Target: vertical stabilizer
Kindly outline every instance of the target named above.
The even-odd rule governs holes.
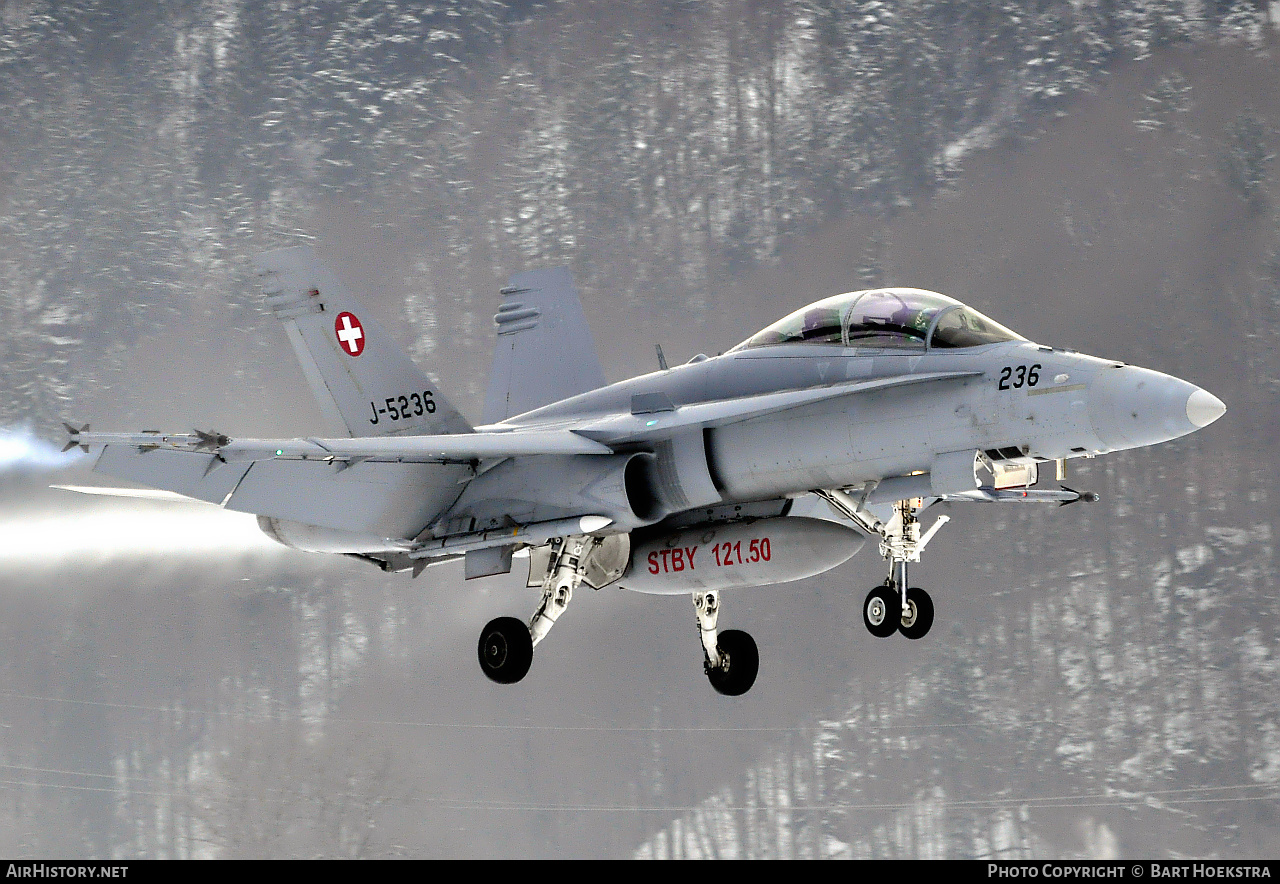
[[[503,300],[496,316],[497,338],[482,422],[493,423],[604,385],[604,376],[577,292],[567,267],[526,272],[512,277],[508,286],[502,289]]]
[[[360,303],[350,296],[336,275],[320,264],[309,245],[266,252],[253,259],[265,291],[267,307],[281,320],[321,409],[353,437],[399,434],[440,434],[470,431],[470,425],[439,392],[438,385],[406,355]]]

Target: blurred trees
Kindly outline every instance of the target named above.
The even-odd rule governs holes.
[[[1268,173],[1268,165],[1276,155],[1270,150],[1271,137],[1264,122],[1254,113],[1246,111],[1235,118],[1226,129],[1226,145],[1222,163],[1224,176],[1231,187],[1256,210],[1262,210],[1265,202],[1265,185]]]
[[[404,312],[419,354],[488,354],[492,300],[473,285],[537,263],[570,262],[583,289],[703,315],[709,279],[748,271],[820,225],[860,212],[885,217],[946,187],[969,152],[1024,134],[1099,82],[1108,66],[1182,42],[1261,39],[1259,4],[1192,0],[920,0],[715,0],[703,3],[320,2],[33,0],[6,4],[0,22],[0,90],[7,116],[0,140],[0,421],[52,421],[109,385],[131,346],[171,327],[184,352],[261,320],[245,256],[356,218],[386,238],[370,259],[409,282]],[[919,677],[891,698],[851,685],[843,720],[817,728],[718,793],[685,828],[727,855],[750,840],[768,854],[921,855],[1044,850],[1016,797],[1034,794],[1155,794],[1211,772],[1217,781],[1271,786],[1280,780],[1280,720],[1275,712],[1276,626],[1266,619],[1239,623],[1223,606],[1256,613],[1275,606],[1267,479],[1236,453],[1191,451],[1186,472],[1128,459],[1105,477],[1103,523],[1142,518],[1130,537],[1108,535],[1098,560],[1074,561],[1079,544],[1045,535],[1044,560],[1020,600],[954,632]],[[125,658],[135,665],[107,690],[70,698],[77,713],[20,712],[8,720],[29,732],[56,736],[45,745],[6,745],[5,762],[31,779],[5,793],[11,853],[346,855],[465,850],[471,831],[448,846],[391,836],[392,821],[459,817],[450,806],[429,817],[395,779],[417,759],[387,759],[370,738],[316,725],[359,694],[349,686],[399,617],[421,615],[420,584],[399,587],[401,603],[350,616],[368,583],[347,577],[328,607],[293,591],[260,591],[241,612],[181,597],[136,611],[91,609],[85,623],[62,624],[55,612],[8,622],[8,682],[57,710],[64,697],[41,679],[70,672],[90,684]],[[1246,326],[1253,342],[1234,350],[1256,391],[1231,402],[1271,439],[1280,284],[1280,235],[1271,234],[1271,259],[1253,290],[1212,294],[1224,341]],[[1265,210],[1272,136],[1255,113],[1225,126],[1223,175],[1243,198]],[[1142,128],[1176,132],[1192,106],[1187,81],[1170,75],[1152,89]],[[860,282],[895,282],[890,244],[876,237],[858,248]],[[1036,528],[1030,516],[1005,516],[974,534],[974,548]],[[147,684],[149,722],[121,725],[135,684]],[[1113,235],[1128,219],[1099,202],[1089,237]],[[77,776],[73,786],[37,786],[32,769]],[[437,633],[418,623],[399,646],[425,648]],[[956,803],[996,793],[1010,800],[973,810]],[[31,841],[13,833],[33,819],[50,821]],[[1199,348],[1202,338],[1177,333],[1168,347]],[[279,339],[262,335],[262,355],[275,358]],[[274,372],[270,357],[235,372]],[[535,826],[571,818],[544,808]],[[726,808],[751,802],[751,823]],[[822,809],[793,812],[778,797]],[[1210,812],[1185,827],[1210,827]]]
[[[178,3],[34,0],[7,5],[0,26],[0,91],[8,111],[0,160],[0,215],[7,256],[0,268],[0,341],[10,355],[1,417],[51,419],[68,397],[93,391],[95,358],[111,367],[157,313],[210,318],[227,312],[242,327],[257,316],[245,256],[313,230],[332,205],[356,206],[365,222],[393,232],[418,290],[400,310],[419,319],[448,292],[452,313],[468,316],[456,334],[464,347],[487,330],[487,306],[472,305],[459,282],[537,263],[570,261],[583,284],[634,299],[662,298],[701,313],[707,281],[774,256],[789,240],[844,213],[885,212],[926,197],[952,176],[961,158],[1091,88],[1107,64],[1177,42],[1214,38],[1258,40],[1264,14],[1255,3],[1203,4],[1195,0],[1076,2],[1068,0],[927,0],[903,5],[870,0],[731,0],[643,5],[623,12],[600,0],[537,4],[451,0],[444,3],[199,0]],[[1232,136],[1231,179],[1252,195],[1259,168],[1243,130]],[[424,329],[415,349],[428,353],[435,341]]]

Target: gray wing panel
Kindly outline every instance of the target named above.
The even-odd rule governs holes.
[[[222,463],[213,454],[162,449],[148,450],[129,445],[106,445],[94,466],[94,471],[117,478],[129,480],[154,488],[162,489],[220,505],[236,487],[249,468],[248,464]]]
[[[97,472],[224,506],[231,509],[345,531],[387,537],[412,538],[459,497],[471,468],[456,464],[367,462],[351,465],[295,460],[225,463],[208,453],[160,449],[149,450],[130,445],[106,445],[93,468]]]
[[[231,509],[355,533],[411,539],[457,498],[465,485],[458,484],[470,475],[470,468],[460,465],[364,462],[348,467],[316,461],[263,461],[253,463],[225,506]]]
[[[497,338],[482,422],[495,423],[542,406],[604,386],[605,379],[570,271],[563,267],[522,273],[511,278],[509,286],[502,290],[504,299],[495,318]]]
[[[506,432],[351,439],[233,440],[218,450],[228,460],[270,460],[283,457],[306,457],[346,459],[391,458],[406,462],[427,462],[450,459],[464,461],[492,458],[549,454],[611,455],[613,451],[609,447],[566,430],[523,430]]]

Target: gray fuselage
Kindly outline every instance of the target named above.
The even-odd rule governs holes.
[[[1036,460],[1090,456],[1176,438],[1199,428],[1190,404],[1200,388],[1158,372],[1023,341],[1009,341],[974,347],[909,353],[804,343],[735,351],[613,384],[522,415],[507,423],[520,426],[583,424],[594,414],[625,412],[637,394],[665,394],[677,406],[784,391],[799,391],[852,381],[935,372],[981,372],[973,376],[846,396],[709,429],[705,435],[707,464],[724,502],[750,501],[797,494],[811,489],[845,487],[932,470],[936,457],[951,452],[1017,448]]]

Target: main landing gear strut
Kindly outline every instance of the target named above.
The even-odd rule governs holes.
[[[719,592],[712,590],[693,594],[693,598],[704,655],[704,670],[714,689],[723,695],[738,696],[747,692],[753,685],[758,672],[759,662],[758,648],[750,634],[739,630],[728,630],[717,634],[717,624],[720,605]]]
[[[890,567],[885,583],[871,590],[863,604],[863,623],[873,636],[884,638],[898,631],[907,638],[915,640],[925,637],[934,621],[934,606],[929,594],[922,589],[908,585],[908,562],[920,562],[922,551],[949,517],[943,514],[922,535],[918,515],[924,505],[920,497],[895,502],[893,515],[886,524],[877,518],[865,507],[866,494],[859,500],[842,491],[820,492],[838,511],[855,521],[865,530],[880,537],[879,551]]]
[[[556,538],[551,541],[551,553],[543,583],[540,604],[528,624],[514,617],[500,617],[489,622],[483,630],[478,645],[478,657],[483,672],[490,680],[504,684],[516,683],[525,677],[532,664],[534,648],[547,634],[571,601],[573,592],[582,581],[588,556],[602,542],[600,538],[587,535],[576,535],[563,538]]]

